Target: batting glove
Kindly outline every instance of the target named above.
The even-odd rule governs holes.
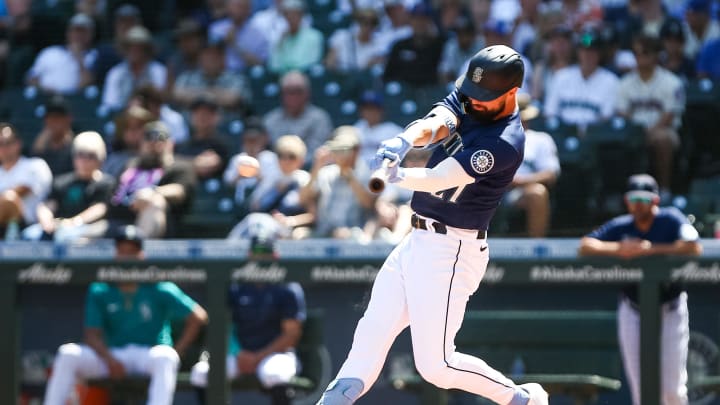
[[[397,166],[413,146],[407,140],[398,136],[384,141],[380,145],[371,164],[371,169],[374,170],[379,169],[382,165],[384,158],[389,160],[392,162],[387,166]]]
[[[396,183],[400,181],[404,178],[404,172],[403,168],[401,168],[399,164],[393,164],[392,166],[388,166],[386,173],[387,173],[387,178],[388,182],[392,183]]]

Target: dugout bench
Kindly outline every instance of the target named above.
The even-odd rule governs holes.
[[[615,311],[502,310],[468,311],[455,341],[458,351],[478,356],[519,384],[530,382],[540,383],[552,395],[566,395],[574,399],[576,404],[593,404],[602,392],[620,390],[622,366],[617,341]],[[423,405],[444,405],[448,403],[448,391],[439,389],[426,382],[416,373],[395,375],[391,372],[390,379],[393,386],[398,389],[415,391],[419,394]]]
[[[331,377],[330,354],[323,342],[324,316],[322,309],[314,309],[308,311],[306,320],[303,326],[303,334],[297,348],[297,353],[302,366],[301,373],[292,379],[288,385],[289,392],[295,403],[313,403],[318,399]],[[149,382],[149,378],[143,377],[133,377],[120,380],[114,380],[107,378],[87,380],[87,386],[106,389],[113,405],[141,405],[145,404]],[[190,383],[190,369],[198,358],[203,349],[202,345],[197,345],[190,349],[185,357],[178,375],[176,391],[195,389]],[[262,391],[263,389],[258,379],[254,376],[242,376],[233,380],[230,385],[231,390],[250,391]]]

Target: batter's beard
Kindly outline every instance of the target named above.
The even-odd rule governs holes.
[[[479,111],[474,108],[469,100],[464,102],[464,108],[467,114],[477,121],[487,124],[491,123],[497,120],[500,115],[505,108],[505,101],[503,100],[499,108],[495,110],[489,111]]]

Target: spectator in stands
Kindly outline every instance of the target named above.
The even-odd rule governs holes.
[[[513,210],[519,209],[525,212],[527,234],[531,237],[539,238],[547,235],[551,214],[550,192],[560,174],[560,163],[558,157],[556,144],[548,133],[536,131],[528,128],[528,123],[539,115],[539,109],[531,103],[531,98],[526,94],[519,94],[517,98],[518,102],[521,121],[525,130],[526,137],[524,158],[511,183],[511,187],[506,194],[499,208],[505,215],[511,215]]]
[[[384,101],[381,93],[373,90],[366,90],[361,96],[359,103],[359,112],[360,118],[354,125],[359,132],[361,141],[360,154],[360,159],[368,164],[373,159],[378,148],[381,142],[391,138],[402,132],[403,128],[393,122],[384,120]]]
[[[165,98],[163,92],[159,89],[151,85],[143,85],[135,90],[128,104],[130,106],[134,105],[139,106],[147,110],[166,125],[169,129],[171,134],[171,138],[175,144],[188,140],[189,132],[185,120],[181,114],[173,109],[165,102]]]
[[[250,116],[245,122],[245,127],[241,137],[242,141],[241,152],[233,156],[223,175],[223,180],[226,185],[235,189],[235,195],[236,205],[247,206],[246,197],[257,184],[258,180],[266,177],[273,178],[279,176],[280,170],[278,158],[274,151],[269,150],[270,138],[266,128],[260,118]],[[255,168],[257,169],[257,173],[253,173]]]
[[[131,28],[142,25],[140,10],[134,4],[125,4],[115,9],[114,14],[112,38],[112,42],[107,43],[103,43],[98,46],[98,56],[97,61],[94,67],[94,75],[97,83],[105,83],[106,76],[110,69],[122,62],[124,45],[124,39]]]
[[[440,76],[440,83],[447,83],[454,82],[461,74],[461,70],[468,60],[484,47],[484,39],[477,35],[475,26],[471,18],[465,14],[457,17],[451,28],[453,34],[445,43],[443,47],[442,57],[438,68]]]
[[[531,49],[533,45],[538,39],[539,34],[538,30],[542,16],[540,14],[542,1],[538,0],[519,0],[520,12],[514,22],[514,27],[512,43],[512,48],[532,59],[534,55],[531,54]]]
[[[394,44],[389,54],[383,77],[385,81],[400,81],[419,86],[437,84],[439,79],[439,63],[442,55],[444,40],[438,36],[436,27],[433,20],[433,12],[431,8],[423,3],[419,3],[411,11],[410,23],[413,33],[409,38],[398,41]]]
[[[275,284],[243,283],[234,283],[229,290],[228,302],[231,311],[232,329],[230,352],[226,357],[226,370],[228,379],[232,379],[242,375],[256,375],[264,389],[270,394],[272,405],[291,405],[291,398],[287,386],[293,377],[299,373],[301,366],[295,351],[302,334],[303,324],[306,318],[306,308],[303,288],[297,283]],[[191,383],[197,387],[206,387],[209,369],[209,361],[203,360],[194,365],[191,372]],[[204,405],[204,395],[199,395],[200,401]]]
[[[412,36],[413,30],[410,24],[410,18],[408,10],[403,0],[381,0],[384,7],[385,12],[383,16],[380,20],[379,30],[378,35],[385,48],[385,53],[389,54],[392,48],[397,41],[408,39]]]
[[[514,29],[513,23],[500,20],[491,19],[487,21],[484,28],[485,40],[485,46],[498,45],[512,46],[513,37],[512,36]],[[524,73],[522,86],[521,86],[519,91],[522,93],[529,93],[532,88],[532,82],[533,72],[532,63],[528,58],[521,54],[521,58],[524,66]],[[467,63],[461,69],[461,73],[467,71]]]
[[[585,126],[608,119],[614,113],[617,90],[619,80],[613,73],[600,66],[602,47],[601,39],[596,30],[587,30],[580,35],[577,44],[578,48],[578,64],[562,69],[556,73],[551,86],[546,88],[546,96],[544,106],[544,114],[548,117],[555,117],[568,124]]]
[[[164,65],[153,60],[153,46],[151,33],[145,28],[141,26],[136,26],[129,29],[123,39],[124,60],[112,68],[107,74],[102,97],[102,104],[115,111],[123,109],[136,89],[144,85],[150,85],[160,90],[166,89],[167,71]]]
[[[200,55],[207,41],[205,31],[201,25],[196,21],[192,19],[185,19],[180,21],[174,33],[174,37],[176,41],[175,49],[169,58],[167,63],[168,77],[167,83],[169,92],[173,89],[177,78],[182,74],[186,72],[193,71],[199,68]]]
[[[72,117],[68,104],[60,97],[54,97],[45,104],[45,114],[43,118],[43,128],[34,140],[31,150],[32,155],[43,159],[48,165],[54,176],[72,171],[73,170],[72,153],[72,145],[74,134],[72,128]]]
[[[132,282],[104,283],[96,282],[89,286],[86,297],[83,344],[67,343],[59,347],[45,395],[44,405],[63,405],[69,397],[77,378],[107,378],[118,379],[134,375],[149,376],[148,404],[172,404],[177,373],[181,358],[208,320],[206,311],[172,282],[163,282],[144,284]],[[141,231],[132,225],[120,229],[115,237],[116,260],[140,260],[144,258]],[[179,338],[174,342],[171,336],[171,322],[184,318],[184,327]]]
[[[565,18],[565,24],[572,28],[576,32],[581,30],[584,27],[596,25],[602,23],[603,16],[603,12],[601,4],[599,1],[591,0],[561,0],[563,13]]]
[[[329,47],[325,60],[325,65],[329,70],[346,72],[351,71],[360,71],[384,64],[386,53],[386,49],[376,32],[379,21],[378,12],[370,7],[356,10],[354,16],[355,23],[347,28],[339,29],[333,33],[328,42]]]
[[[101,167],[106,157],[106,150],[104,140],[97,132],[82,132],[75,137],[72,148],[74,171],[55,178],[48,199],[38,205],[37,212],[38,222],[45,234],[49,236],[55,235],[56,239],[61,239],[83,237],[98,237],[105,234],[108,226],[104,220],[107,210],[107,203],[115,186],[115,178],[101,171]]]
[[[623,77],[620,83],[617,99],[617,112],[646,129],[646,142],[651,152],[651,162],[660,187],[660,195],[663,202],[668,202],[673,169],[675,164],[674,153],[681,143],[678,131],[685,106],[684,84],[676,75],[659,66],[659,56],[661,49],[661,43],[657,38],[641,34],[633,40],[633,48],[638,64],[637,69]]]
[[[194,193],[196,179],[191,163],[174,158],[169,131],[163,123],[155,121],[144,126],[144,137],[141,142],[139,155],[119,177],[118,184],[111,199],[108,214],[111,226],[130,224],[134,223],[146,236],[154,238],[162,237],[167,234],[172,235],[182,215],[192,200]]]
[[[623,33],[625,37],[625,46],[629,46],[628,42],[632,39],[626,37],[636,35],[639,33],[644,33],[655,36],[659,35],[659,31],[667,15],[663,0],[645,0],[647,1],[629,2],[628,4],[629,18],[623,21],[619,21],[608,20],[608,22],[619,28],[623,25],[627,26]]]
[[[660,56],[660,63],[663,67],[676,75],[686,82],[695,77],[696,67],[694,61],[684,54],[685,32],[681,21],[674,18],[669,18],[663,24],[660,31],[660,36],[663,46],[663,51]]]
[[[27,80],[29,85],[38,86],[41,90],[53,93],[61,93],[66,94],[75,93],[94,82],[92,68],[97,57],[97,51],[92,46],[94,31],[94,23],[91,17],[84,14],[77,14],[70,19],[66,32],[66,45],[56,45],[45,48],[37,56],[28,73]]]
[[[0,123],[0,235],[5,235],[6,228],[13,223],[19,228],[36,222],[36,206],[46,198],[50,190],[52,179],[52,174],[44,160],[37,158],[28,158],[21,155],[22,143],[15,129],[9,123]]]
[[[141,142],[143,138],[145,125],[157,119],[154,115],[147,110],[139,106],[131,106],[122,113],[117,116],[115,120],[115,134],[112,144],[112,151],[105,162],[102,169],[106,173],[117,179],[125,169],[129,161],[138,156]]]
[[[548,31],[546,38],[547,46],[540,61],[536,65],[533,73],[531,94],[533,99],[540,100],[544,99],[546,93],[546,89],[553,87],[553,83],[556,73],[572,65],[575,61],[575,56],[573,50],[573,32],[570,28],[563,25],[556,25]]]
[[[210,25],[208,35],[211,42],[221,42],[225,44],[226,67],[232,71],[241,72],[252,66],[266,64],[271,49],[266,33],[254,25],[251,20],[252,10],[252,0],[228,0],[226,5],[228,14],[227,18],[217,21]]]
[[[626,49],[622,49],[621,44],[621,39],[618,30],[612,25],[606,25],[601,28],[601,35],[604,46],[603,56],[601,58],[604,67],[619,77],[635,69],[637,65],[633,52]]]
[[[702,49],[698,57],[697,72],[698,77],[711,79],[716,81],[720,80],[720,37],[707,43]]]
[[[612,219],[581,239],[579,253],[583,256],[603,256],[625,259],[653,256],[699,256],[702,251],[698,233],[683,214],[674,207],[659,208],[658,185],[651,176],[642,174],[629,177],[625,201],[629,214]],[[662,316],[660,336],[661,344],[661,404],[688,404],[688,392],[687,385],[688,375],[686,365],[688,352],[689,326],[687,295],[682,286],[676,283],[663,285],[660,295]],[[620,297],[618,309],[618,332],[621,352],[633,404],[641,404],[640,385],[640,317],[637,284],[624,288]]]
[[[281,9],[289,27],[271,50],[268,65],[271,71],[278,73],[283,73],[298,69],[302,70],[322,61],[324,50],[324,37],[321,32],[309,26],[302,24],[305,13],[305,4],[303,0],[282,0]]]
[[[200,97],[191,104],[191,136],[188,141],[178,144],[175,150],[176,154],[192,160],[195,173],[199,179],[205,179],[219,177],[224,171],[229,159],[229,148],[225,135],[219,133],[220,116],[219,105],[211,98]]]
[[[715,39],[720,37],[720,23],[711,17],[711,12],[712,4],[710,0],[687,0],[685,18],[686,23],[685,32],[686,36],[685,47],[685,54],[690,58],[695,60],[702,47]]]
[[[280,80],[281,106],[270,111],[264,116],[263,121],[273,143],[281,136],[287,134],[296,134],[301,137],[307,146],[308,150],[313,151],[322,145],[329,137],[333,127],[331,119],[328,113],[310,102],[311,96],[309,80],[305,74],[299,71],[291,71],[282,76]]]
[[[341,126],[334,131],[333,136],[324,146],[316,150],[309,183],[301,189],[301,200],[308,210],[316,216],[314,237],[332,237],[342,239],[365,239],[362,228],[375,204],[376,196],[367,189],[367,183],[371,174],[366,163],[359,159],[360,141],[358,130],[351,126]]]
[[[230,111],[237,111],[240,107],[249,105],[251,100],[251,92],[244,76],[238,72],[233,72],[225,68],[225,44],[221,42],[210,42],[201,53],[199,69],[183,73],[176,81],[173,91],[173,97],[176,103],[184,107],[189,107],[192,102],[199,97],[211,98],[225,110]]]

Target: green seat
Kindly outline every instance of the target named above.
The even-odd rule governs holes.
[[[191,208],[183,217],[180,231],[184,237],[203,238],[225,238],[236,222],[236,217],[233,190],[223,185],[219,179],[210,179],[199,185],[195,194]]]
[[[416,100],[414,87],[410,84],[394,81],[390,81],[385,84],[383,91],[385,115],[385,119],[404,127],[414,120],[423,116],[426,112],[419,109]]]
[[[583,403],[593,403],[603,391],[617,391],[621,385],[622,365],[617,345],[616,324],[616,315],[614,311],[499,310],[495,311],[471,311],[466,313],[463,324],[455,340],[458,351],[478,356],[491,366],[512,378],[517,383],[540,382],[551,395],[567,395]],[[402,373],[398,375],[391,375],[391,382],[395,388],[416,390],[421,393],[423,404],[443,405],[447,403],[448,393],[423,382],[417,374]]]

